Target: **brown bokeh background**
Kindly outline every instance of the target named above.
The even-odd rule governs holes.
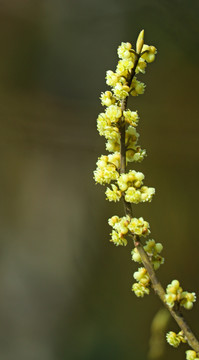
[[[104,152],[104,139],[99,137],[96,128],[96,116],[102,110],[99,99],[100,92],[105,90],[105,71],[116,67],[116,50],[121,41],[135,42],[140,29],[145,28],[146,43],[154,45],[159,49],[156,62],[148,66],[146,75],[139,78],[147,84],[145,95],[130,100],[131,109],[138,110],[140,117],[140,144],[147,149],[148,157],[144,162],[135,166],[136,170],[143,171],[146,176],[146,184],[156,187],[156,195],[152,203],[135,207],[135,213],[149,221],[154,239],[163,243],[165,263],[158,272],[164,286],[177,277],[186,290],[199,292],[198,269],[198,252],[199,150],[198,145],[199,133],[198,72],[199,4],[197,0],[141,0],[73,0],[15,0],[9,1],[1,0],[0,5],[0,41],[1,45],[0,66],[0,226],[0,360],[115,360],[146,359],[149,347],[150,323],[161,305],[153,293],[144,299],[137,299],[130,290],[136,265],[132,263],[130,253],[132,244],[125,248],[116,248],[108,241],[110,229],[106,219],[114,214],[122,214],[123,209],[119,205],[105,202],[104,189],[95,185],[92,176],[97,157]],[[166,345],[162,359],[185,359],[184,351],[188,348],[184,344],[181,349],[173,349]],[[199,306],[196,302],[192,311],[185,314],[195,333],[199,336],[198,323]],[[177,327],[172,320],[168,329],[178,331]]]

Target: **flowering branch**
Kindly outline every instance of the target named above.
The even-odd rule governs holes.
[[[186,351],[186,356],[187,360],[199,360],[199,342],[186,323],[180,310],[180,306],[186,309],[191,309],[196,299],[195,293],[190,293],[182,289],[178,280],[174,280],[167,286],[166,293],[156,276],[156,270],[164,263],[164,259],[160,254],[163,248],[162,243],[156,243],[153,239],[149,239],[144,246],[141,242],[140,237],[147,237],[150,233],[150,224],[141,217],[138,219],[133,217],[132,207],[132,203],[136,204],[142,202],[150,202],[155,192],[155,188],[143,186],[144,174],[133,170],[126,172],[126,167],[129,162],[141,162],[146,154],[146,151],[141,149],[137,144],[139,135],[136,130],[139,119],[137,112],[127,109],[127,104],[129,95],[136,96],[144,93],[145,85],[136,79],[136,75],[140,72],[145,73],[146,64],[155,61],[156,47],[144,45],[144,30],[142,30],[138,37],[135,51],[130,43],[122,43],[118,49],[119,61],[115,73],[111,71],[107,71],[106,81],[108,85],[112,87],[112,91],[107,91],[101,94],[102,105],[107,107],[105,113],[99,114],[97,121],[97,128],[100,135],[105,136],[106,140],[106,149],[112,154],[106,155],[102,155],[97,162],[97,168],[94,172],[95,181],[103,185],[110,184],[105,193],[109,201],[118,201],[122,199],[124,205],[125,215],[121,219],[116,215],[111,217],[108,222],[113,229],[111,235],[111,241],[117,246],[127,246],[127,235],[133,239],[134,248],[131,253],[133,261],[144,264],[134,274],[135,281],[132,288],[136,296],[141,297],[149,293],[151,286],[171,314],[179,326],[181,330],[177,335],[171,331],[166,336],[169,344],[176,347],[182,342],[187,342],[193,350]]]

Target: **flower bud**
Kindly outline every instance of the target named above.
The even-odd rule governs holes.
[[[136,46],[136,51],[139,55],[141,53],[143,45],[144,45],[144,30],[142,30],[139,34],[137,39]]]

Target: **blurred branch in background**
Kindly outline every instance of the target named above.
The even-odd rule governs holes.
[[[164,354],[166,346],[167,346],[165,339],[166,339],[166,336],[165,336],[169,321],[171,317],[168,311],[168,310],[163,308],[158,311],[155,315],[152,321],[151,326],[151,333],[150,337],[149,346],[148,358],[151,360],[157,360],[161,359]]]

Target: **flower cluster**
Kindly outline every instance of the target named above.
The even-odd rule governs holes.
[[[117,100],[121,100],[127,98],[130,93],[133,97],[144,93],[145,86],[142,82],[138,81],[136,77],[132,79],[131,75],[134,68],[137,75],[139,72],[144,73],[147,65],[147,63],[153,62],[155,60],[156,48],[153,46],[149,46],[144,44],[144,31],[141,31],[138,37],[136,47],[136,51],[133,49],[131,44],[122,42],[118,49],[118,56],[120,59],[116,68],[115,72],[108,70],[106,76],[106,81],[108,85],[112,87],[114,95]]]
[[[118,183],[120,190],[125,191],[130,188],[133,187],[136,189],[141,187],[141,186],[143,182],[144,176],[145,175],[140,172],[137,172],[133,170],[131,170],[126,174],[121,174],[118,180]]]
[[[125,237],[127,235],[128,231],[128,226],[130,222],[130,217],[124,217],[120,218],[117,216],[112,216],[108,221],[109,225],[115,230],[112,230],[111,236],[111,240],[110,241],[114,243],[116,246],[120,245],[125,246],[127,245],[127,241]]]
[[[132,291],[134,291],[135,295],[139,297],[143,297],[145,294],[149,294],[150,279],[147,270],[143,267],[141,268],[140,268],[134,273],[134,277],[137,282],[138,283],[134,283],[132,287]],[[163,249],[163,247],[161,243],[156,243],[153,239],[146,241],[144,248],[145,252],[146,252],[150,259],[152,264],[153,264],[154,270],[157,270],[160,266],[160,265],[164,263],[164,259],[163,257],[159,255]],[[139,263],[143,263],[141,257],[137,248],[136,247],[132,250],[131,254],[132,256],[132,260]]]
[[[145,221],[142,217],[138,219],[136,218],[130,218],[130,216],[126,216],[121,218],[115,215],[108,220],[109,225],[113,228],[111,235],[111,239],[110,241],[114,243],[116,246],[120,245],[125,246],[127,245],[127,241],[126,236],[127,235],[129,231],[134,235],[134,234],[140,236],[147,236],[150,232],[149,227],[149,223]]]
[[[136,203],[142,202],[151,201],[152,197],[155,193],[155,189],[151,187],[143,186],[144,173],[138,172],[132,170],[127,173],[123,174],[121,174],[117,181],[120,190],[124,192],[125,198],[127,202],[138,204]]]
[[[132,233],[139,236],[145,236],[149,235],[150,231],[149,227],[150,227],[148,222],[146,221],[141,217],[139,218],[132,218],[128,227],[131,232]]]
[[[128,204],[137,204],[141,202],[150,202],[155,194],[155,189],[144,185],[144,173],[133,170],[126,171],[126,166],[132,162],[141,162],[146,155],[146,151],[141,149],[138,144],[139,134],[137,130],[139,119],[138,111],[132,111],[126,107],[128,95],[137,96],[144,93],[145,85],[137,79],[137,74],[145,72],[147,64],[155,60],[156,47],[144,44],[144,31],[141,31],[136,42],[136,50],[133,49],[131,44],[127,42],[122,42],[118,49],[119,60],[115,72],[109,69],[106,74],[106,82],[112,90],[103,92],[100,97],[102,105],[105,106],[105,110],[98,115],[97,122],[97,128],[100,135],[105,137],[106,141],[106,148],[111,154],[107,155],[103,155],[98,158],[97,167],[94,173],[95,182],[104,185],[109,185],[105,192],[107,200],[116,202],[122,198]],[[149,235],[150,231],[149,223],[142,218],[136,218],[128,215],[121,218],[114,216],[109,219],[109,224],[112,228],[111,237],[110,241],[116,245],[127,246],[127,234],[139,237],[145,237]],[[149,276],[145,268],[141,268],[133,275],[137,281],[133,286],[133,290],[137,296],[142,296],[149,293]],[[155,270],[163,263],[163,258],[159,255],[162,249],[161,244],[155,244],[154,240],[149,240],[145,246]],[[122,157],[124,157],[125,169],[121,167]],[[133,257],[139,256],[135,248]],[[122,153],[122,145],[125,152]],[[123,138],[121,134],[123,131]]]
[[[133,203],[146,202],[150,202],[155,192],[155,188],[144,186],[143,183],[144,176],[141,172],[131,171],[127,174],[121,173],[120,164],[121,138],[121,128],[124,128],[125,156],[126,165],[130,162],[141,162],[146,155],[146,151],[142,149],[137,143],[139,138],[139,134],[136,129],[139,121],[139,116],[137,112],[126,108],[121,107],[123,102],[130,94],[136,96],[143,93],[145,88],[144,84],[137,80],[134,74],[144,73],[147,65],[155,59],[156,50],[154,46],[144,45],[144,31],[141,31],[138,37],[135,51],[130,43],[122,43],[118,48],[119,61],[115,72],[109,70],[106,74],[106,82],[112,89],[101,94],[101,104],[106,107],[104,112],[100,113],[97,119],[97,128],[100,135],[105,137],[106,141],[106,150],[112,153],[111,155],[102,155],[97,162],[97,167],[94,173],[95,182],[103,185],[110,184],[105,193],[106,197],[109,201],[119,201],[123,195],[126,202]]]
[[[102,155],[102,156],[98,158],[97,164],[97,168],[94,172],[94,175],[95,181],[101,184],[109,184],[111,181],[116,180],[119,178],[119,174],[117,170],[117,166],[120,160],[120,155],[119,157],[118,153],[116,153],[112,155]]]
[[[199,360],[199,353],[197,353],[193,350],[187,350],[186,353],[186,359],[189,360]]]
[[[149,294],[150,279],[147,270],[143,267],[142,267],[137,270],[139,271],[134,272],[133,278],[134,276],[134,278],[137,282],[133,284],[132,289],[137,297],[142,297],[146,294]]]
[[[160,265],[164,263],[164,258],[159,254],[161,253],[163,249],[163,245],[160,243],[156,243],[155,240],[151,239],[147,241],[144,247],[145,252],[148,254],[150,260],[153,265],[154,270],[157,270],[160,266]],[[131,255],[132,253],[132,260],[136,262],[141,263],[142,261],[138,251],[136,247],[132,250]]]
[[[186,340],[183,335],[183,333],[181,330],[177,335],[175,332],[171,331],[167,333],[166,336],[167,341],[170,345],[174,347],[178,347],[179,346],[181,342],[186,343]]]
[[[139,118],[137,112],[128,110],[121,113],[121,107],[116,104],[108,106],[105,112],[98,115],[97,122],[97,128],[100,135],[106,137],[106,149],[110,152],[120,151],[120,134],[119,130],[122,119],[124,120],[127,127],[125,131],[125,139],[126,151],[127,155],[126,158],[127,162],[141,162],[146,154],[146,151],[141,149],[141,146],[137,145],[139,134],[136,130]],[[105,95],[107,92],[103,94],[102,93],[101,98],[103,97],[105,103]]]
[[[190,293],[186,291],[183,291],[183,290],[178,280],[174,280],[171,282],[172,283],[168,285],[166,290],[165,301],[169,307],[173,307],[175,303],[177,303],[181,306],[182,306],[186,309],[192,309],[193,305],[193,304],[196,300],[196,296],[194,292]]]
[[[132,286],[132,290],[137,297],[142,297],[150,291],[150,281],[155,284],[153,273],[164,263],[164,258],[160,255],[162,251],[163,247],[161,243],[157,243],[152,239],[148,240],[143,247],[144,251],[142,259],[139,250],[141,245],[140,241],[140,237],[147,237],[150,233],[150,224],[141,217],[137,218],[133,217],[131,209],[131,204],[137,204],[143,202],[151,202],[152,198],[155,193],[155,188],[144,185],[144,173],[133,170],[126,170],[128,165],[133,162],[138,163],[142,161],[146,155],[146,151],[138,145],[139,135],[137,128],[139,121],[139,116],[137,111],[132,111],[126,107],[129,96],[137,96],[144,93],[145,89],[145,84],[137,79],[138,73],[145,73],[147,65],[155,60],[156,47],[144,44],[144,31],[142,30],[137,38],[135,51],[129,42],[122,42],[117,51],[119,60],[115,71],[109,70],[106,73],[106,84],[112,88],[108,91],[102,92],[100,97],[101,103],[106,109],[98,115],[97,122],[97,128],[100,135],[105,137],[106,141],[106,150],[110,153],[107,155],[101,155],[97,161],[97,167],[94,173],[95,182],[107,186],[105,192],[107,200],[116,202],[122,199],[125,206],[126,216],[120,217],[116,215],[111,217],[108,222],[112,229],[110,241],[117,246],[127,246],[127,236],[130,235],[133,239],[135,248],[131,252],[132,258],[135,262],[142,263],[143,257],[143,265],[147,264],[146,267],[140,267],[133,275],[136,281]],[[181,289],[179,281],[174,280],[167,286],[166,294],[159,297],[172,309],[175,304],[182,306],[187,309],[191,309],[196,299],[195,293],[190,293]],[[168,343],[176,348],[182,342],[189,342],[189,335],[185,328],[186,338],[182,331],[177,334],[171,331],[166,336]],[[199,360],[199,355],[193,350],[188,350],[186,353],[187,360]]]
[[[97,163],[98,167],[94,173],[95,179],[98,182],[102,184],[105,183],[109,183],[113,180],[115,180],[115,184],[111,184],[111,189],[107,187],[106,194],[108,201],[119,201],[123,193],[126,201],[130,203],[149,202],[152,200],[152,197],[155,193],[155,189],[151,187],[143,186],[143,182],[144,176],[141,172],[137,172],[132,170],[127,173],[119,175],[116,169],[116,164],[110,160],[110,155],[107,157],[103,156],[99,159]],[[119,156],[116,152],[113,157]],[[107,159],[106,161],[103,159]]]

